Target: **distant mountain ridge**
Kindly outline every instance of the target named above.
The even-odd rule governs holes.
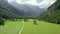
[[[2,8],[13,13],[16,13],[14,12],[19,11],[17,10],[5,0],[0,0],[0,8]]]
[[[23,16],[38,16],[41,12],[42,14],[43,10],[36,6],[27,4],[19,4],[15,1],[12,1],[10,4],[16,8],[18,10],[20,11],[18,12],[21,12],[25,15]],[[22,12],[22,11],[23,11],[24,12]]]
[[[36,6],[30,5],[26,5],[18,4],[14,1],[10,3],[9,3],[5,0],[0,0],[0,7],[5,9],[6,10],[7,10],[19,16],[36,16],[43,12],[43,10]]]

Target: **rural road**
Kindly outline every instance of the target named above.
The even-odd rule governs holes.
[[[23,29],[24,29],[24,25],[25,27],[24,22],[22,19],[23,26],[22,24],[22,27],[19,32],[19,34],[21,34]]]

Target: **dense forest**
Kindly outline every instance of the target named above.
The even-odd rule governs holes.
[[[42,20],[53,23],[60,24],[60,0],[57,0],[56,2],[47,9],[47,11],[46,11],[39,16],[39,20]]]

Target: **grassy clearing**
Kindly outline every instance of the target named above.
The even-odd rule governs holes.
[[[39,21],[37,20],[38,25],[36,25],[34,24],[34,20],[31,19],[26,22],[24,22],[24,27],[21,33],[22,34],[60,34],[60,25],[56,24],[48,23],[49,22]],[[4,26],[0,26],[0,34],[18,34],[20,30],[21,29],[23,24],[22,25],[22,21],[6,21]]]
[[[0,26],[0,34],[18,34],[19,31],[22,26],[22,25],[21,21],[6,21],[4,26]]]
[[[60,25],[56,24],[54,24],[42,21],[37,21],[38,25],[34,25],[33,20],[28,21],[30,22],[25,22],[25,26],[22,32],[22,34],[60,34]]]

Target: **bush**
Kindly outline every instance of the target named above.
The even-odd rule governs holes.
[[[35,20],[34,19],[34,24],[37,25],[38,25],[37,21]]]
[[[4,25],[4,21],[0,16],[0,25]]]

